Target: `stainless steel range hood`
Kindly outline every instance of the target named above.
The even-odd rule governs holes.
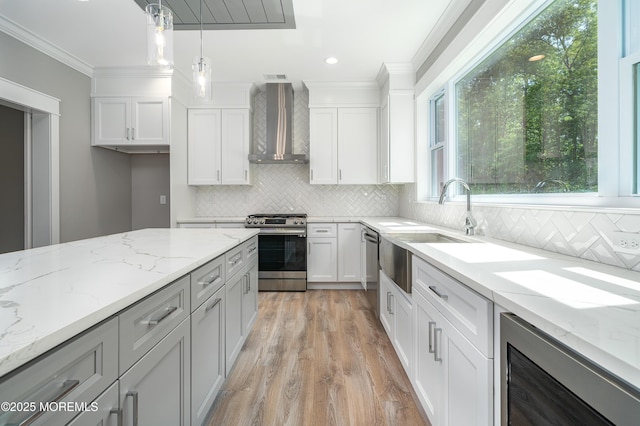
[[[293,144],[292,137],[293,95],[293,89],[291,83],[268,83],[266,86],[266,153],[254,154],[249,155],[249,162],[262,164],[269,163],[307,163],[309,158],[304,154],[292,154],[292,147]]]

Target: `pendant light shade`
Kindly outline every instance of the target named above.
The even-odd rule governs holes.
[[[211,93],[211,63],[209,58],[203,57],[195,57],[192,65],[193,73],[193,92],[196,99],[204,101],[211,101],[212,98]]]
[[[203,34],[202,5],[202,0],[200,0],[200,56],[195,58],[192,65],[193,75],[193,82],[194,98],[201,101],[211,101],[212,96],[211,93],[211,63],[209,58],[204,57]]]
[[[148,4],[145,9],[147,17],[147,61],[149,65],[169,67],[173,67],[173,15],[170,9],[164,6],[160,3],[156,4]]]

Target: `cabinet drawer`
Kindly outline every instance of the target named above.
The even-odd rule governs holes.
[[[251,261],[258,258],[258,237],[254,235],[254,237],[244,243],[245,256],[247,264],[251,263]]]
[[[119,408],[119,402],[118,383],[116,382],[107,390],[94,401],[90,404],[90,409],[79,414],[68,426],[89,426],[94,425],[98,426],[113,425],[121,425],[121,419],[117,416],[123,416]]]
[[[310,223],[307,225],[308,237],[337,237],[337,224],[333,223]]]
[[[70,421],[79,412],[59,410],[39,412],[40,404],[54,401],[84,403],[88,405],[102,392],[118,378],[117,354],[118,340],[117,318],[113,318],[69,342],[63,344],[29,364],[15,373],[11,373],[0,382],[0,400],[4,402],[29,403],[34,404],[18,412],[0,412],[0,424],[17,424],[46,425],[62,425]],[[27,422],[31,418],[33,422]]]
[[[413,256],[413,279],[414,287],[442,313],[444,317],[470,341],[482,353],[489,358],[493,358],[493,303],[423,260]]]
[[[230,279],[232,276],[243,268],[245,263],[245,256],[244,247],[245,246],[241,245],[229,251],[225,255],[225,264],[226,280]]]
[[[119,348],[120,358],[120,373],[121,375],[190,314],[189,301],[190,277],[186,276],[136,304],[119,315],[120,344]]]
[[[224,285],[225,279],[225,256],[222,255],[202,266],[190,274],[191,294],[191,308],[194,312],[200,305],[220,288]]]

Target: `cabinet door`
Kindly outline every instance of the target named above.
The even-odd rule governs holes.
[[[123,411],[123,425],[130,426],[134,424],[145,425],[167,425],[186,426],[190,424],[190,320],[186,319],[154,347],[120,378],[120,406]]]
[[[192,373],[191,378],[192,387],[191,402],[191,423],[198,426],[203,423],[225,379],[225,289],[221,288],[192,313],[191,322]]]
[[[221,111],[218,109],[190,109],[188,112],[188,185],[216,185],[221,183]]]
[[[361,277],[360,270],[361,232],[361,227],[359,223],[345,223],[338,225],[338,281],[345,282],[359,282]]]
[[[222,137],[221,142],[222,174],[222,184],[230,185],[249,184],[249,165],[248,156],[250,152],[250,133],[251,123],[249,111],[245,109],[226,109],[222,111]]]
[[[412,378],[413,358],[413,319],[412,304],[402,292],[403,291],[394,286],[394,298],[395,304],[393,328],[393,344],[397,354],[408,376]]]
[[[382,271],[380,271],[379,281],[379,288],[380,286],[379,295],[380,320],[390,339],[393,341],[393,333],[394,329],[393,327],[395,306],[394,305],[393,286],[395,285],[391,279]]]
[[[389,157],[390,156],[389,129],[389,102],[388,97],[380,109],[380,128],[379,151],[379,164],[378,168],[379,178],[379,183],[390,183]]]
[[[243,294],[245,290],[246,278],[245,274],[237,274],[227,282],[226,284],[225,331],[226,373],[228,375],[242,347],[244,335],[242,321],[243,316],[242,312],[243,298]]]
[[[242,315],[243,317],[242,322],[244,331],[243,334],[245,337],[249,334],[254,323],[257,318],[258,308],[258,264],[254,263],[252,267],[247,272],[245,276],[245,287],[243,297]]]
[[[170,129],[169,122],[169,105],[168,98],[133,98],[131,102],[131,127],[132,139],[130,143],[140,145],[165,145],[169,144],[169,133]]]
[[[310,110],[310,178],[310,184],[337,184],[338,168],[338,114],[336,108],[314,108]]]
[[[378,108],[338,108],[338,184],[377,184],[378,180],[377,168],[378,164]]]
[[[486,425],[493,424],[493,360],[487,358],[480,352],[454,327],[450,323],[445,322],[441,341],[442,349],[442,356],[445,360],[445,370],[446,376],[444,386],[446,397],[446,410],[443,424],[455,426],[479,425]]]
[[[386,153],[386,160],[383,164],[387,172],[387,178],[383,183],[403,183],[415,181],[414,172],[414,92],[410,90],[391,91],[388,97],[387,126],[385,135],[381,136],[381,152]]]
[[[414,292],[413,296],[416,324],[415,354],[416,352],[413,380],[416,393],[432,425],[436,426],[442,424],[438,416],[442,414],[443,388],[443,360],[436,360],[434,354],[434,336],[436,325],[443,320],[435,308],[420,294]]]
[[[307,238],[308,249],[307,250],[307,282],[337,282],[337,238]]]
[[[132,136],[130,132],[130,109],[131,107],[130,98],[92,98],[93,111],[92,114],[93,145],[110,145],[129,144]]]
[[[120,425],[118,417],[123,415],[119,408],[118,382],[116,381],[94,401],[88,405],[89,409],[76,416],[67,426],[115,426]]]

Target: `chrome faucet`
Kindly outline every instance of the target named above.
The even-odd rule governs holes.
[[[447,190],[450,184],[454,182],[458,182],[462,185],[466,192],[467,210],[465,222],[465,231],[466,235],[472,236],[475,232],[474,230],[477,225],[477,221],[473,217],[471,213],[471,201],[470,203],[471,190],[468,184],[463,180],[459,178],[452,178],[445,183],[442,189],[439,200],[438,204],[444,204]]]

